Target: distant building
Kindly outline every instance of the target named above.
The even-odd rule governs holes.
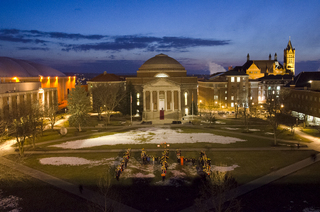
[[[36,63],[28,61],[5,57],[0,57],[0,110],[6,107],[9,109],[14,109],[21,101],[31,102],[36,100],[44,104],[50,105],[58,103],[60,107],[65,107],[67,104],[67,96],[69,92],[75,85],[75,77],[68,77],[61,72],[49,67]]]
[[[289,41],[286,49],[284,49],[284,65],[282,65],[279,61],[278,63],[277,55],[275,52],[274,59],[271,58],[271,54],[269,54],[269,56],[268,60],[250,60],[250,56],[251,55],[247,54],[247,59],[246,63],[242,66],[238,66],[233,69],[237,71],[243,72],[249,75],[249,79],[256,79],[269,75],[294,75],[295,73],[295,50],[292,46],[290,39]]]
[[[293,115],[301,120],[305,120],[307,125],[320,125],[320,106],[319,108],[320,102],[320,72],[302,72],[294,78],[292,82],[287,85],[287,89],[290,89],[290,96],[288,100],[284,106],[291,110]]]
[[[197,77],[188,77],[185,68],[176,60],[164,54],[159,54],[146,61],[137,71],[137,77],[130,77],[126,78],[127,83],[130,82],[134,85],[137,92],[137,101],[139,104],[143,103],[143,107],[142,120],[147,121],[151,121],[161,123],[170,123],[173,121],[181,121],[182,116],[191,114],[192,104],[197,105]]]

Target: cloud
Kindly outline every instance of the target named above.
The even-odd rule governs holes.
[[[46,48],[38,47],[19,47],[18,50],[37,50],[46,51],[51,50],[49,48],[45,47]]]
[[[94,50],[98,51],[103,50],[123,50],[142,49],[146,51],[153,52],[153,51],[160,52],[167,52],[172,51],[187,52],[186,48],[199,47],[207,47],[225,45],[227,45],[231,42],[228,40],[223,40],[201,39],[197,38],[177,37],[153,37],[132,35],[130,36],[115,36],[114,39],[106,42],[93,43],[87,44],[75,44],[63,45],[63,51],[71,51],[69,50],[78,51],[83,51]]]
[[[226,72],[226,69],[220,65],[213,62],[210,62],[208,63],[210,74],[211,75],[218,72]]]
[[[44,32],[36,30],[28,30],[8,29],[1,29],[0,31],[0,35],[4,35],[14,37],[27,38],[25,37],[32,38],[42,37],[45,38],[64,39],[78,40],[79,39],[98,40],[105,38],[110,36],[100,35],[85,35],[77,33],[78,34],[73,33],[55,32]]]
[[[38,44],[41,43],[45,43],[46,41],[38,39],[26,39],[21,37],[17,37],[9,35],[0,35],[0,40],[3,41],[13,42],[26,43],[34,43]]]
[[[12,42],[44,44],[45,43],[49,43],[58,45],[62,47],[61,51],[87,51],[91,50],[96,51],[116,51],[139,49],[145,52],[169,52],[173,51],[178,52],[189,52],[188,48],[201,47],[208,47],[228,45],[230,44],[230,40],[207,39],[186,37],[172,37],[166,36],[162,37],[138,35],[119,35],[115,36],[94,34],[92,35],[85,35],[77,33],[51,32],[46,32],[35,30],[4,29],[0,29],[0,40],[5,41]],[[70,41],[79,41],[76,43]]]

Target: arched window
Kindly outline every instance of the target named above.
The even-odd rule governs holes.
[[[189,104],[187,102],[188,93],[186,92],[184,93],[185,101],[185,105]]]

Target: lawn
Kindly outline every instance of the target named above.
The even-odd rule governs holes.
[[[88,211],[91,207],[87,202],[80,198],[72,195],[40,181],[13,170],[5,166],[0,165],[0,205],[0,211],[10,211],[14,209],[20,209],[19,211],[31,212],[38,211],[54,212],[57,211]],[[4,208],[1,202],[10,197],[11,195],[10,202],[15,203],[14,199],[19,198],[20,200],[16,201],[19,205],[16,207],[10,207]]]
[[[62,147],[56,147],[52,145],[62,144],[68,141],[82,140],[80,142],[95,142],[90,138],[95,138],[99,137],[103,140],[105,135],[109,135],[104,139],[109,140],[115,139],[114,140],[116,142],[107,141],[100,142],[100,144],[95,146],[83,146],[82,149],[123,149],[130,148],[137,149],[146,148],[151,149],[156,148],[156,145],[165,142],[169,142],[172,148],[228,148],[235,147],[233,148],[244,147],[271,147],[274,141],[270,139],[263,139],[251,136],[251,134],[241,133],[237,133],[228,131],[205,128],[175,127],[168,128],[168,135],[164,129],[161,135],[159,133],[155,134],[152,127],[148,134],[143,134],[141,130],[129,131],[107,132],[85,136],[78,139],[69,138],[65,140],[42,145],[38,142],[39,150],[58,150]],[[130,136],[135,140],[128,143],[116,143],[120,139],[122,135],[127,137],[132,140]],[[212,135],[212,137],[204,139],[200,138],[202,134],[197,133],[204,133],[207,135]],[[227,139],[231,139],[233,143],[226,144],[221,141]],[[188,142],[184,139],[193,139],[193,142]],[[177,138],[172,140],[171,135]],[[110,144],[113,143],[112,145],[105,145],[104,143]],[[144,130],[149,128],[140,128]],[[209,142],[205,140],[214,140]],[[151,140],[156,139],[156,142]],[[239,142],[233,142],[237,140]],[[109,137],[114,136],[116,137]]]
[[[317,163],[296,172],[292,174],[263,187],[253,191],[241,197],[243,211],[320,211],[319,193],[320,195],[320,164],[318,161]]]
[[[119,182],[112,178],[112,191],[117,200],[143,211],[153,211],[156,209],[159,211],[176,211],[192,205],[198,193],[198,186],[199,180],[196,174],[196,168],[189,163],[182,167],[176,163],[175,155],[174,151],[170,151],[168,163],[172,166],[168,170],[167,178],[174,177],[176,173],[186,173],[183,180],[175,182],[169,186],[161,186],[160,166],[156,164],[154,169],[152,165],[140,165],[140,152],[133,152],[127,168],[124,172]],[[247,152],[235,151],[233,152],[207,152],[208,157],[212,158],[212,165],[225,166],[239,165],[231,173],[240,185],[269,173],[273,170],[278,169],[310,156],[314,151],[251,151]],[[23,159],[22,163],[26,165],[75,184],[83,184],[84,186],[93,190],[98,190],[97,184],[100,178],[113,163],[108,163],[97,165],[81,165],[77,166],[65,165],[56,166],[52,165],[41,165],[38,159],[52,157],[78,157],[93,161],[101,161],[105,159],[111,158],[111,162],[114,157],[122,156],[123,152],[118,153],[99,153],[65,154],[35,155],[29,155]],[[200,152],[182,152],[182,155],[188,158],[198,158]],[[161,156],[161,152],[147,152],[147,154],[155,156]],[[16,155],[10,155],[9,158],[15,160]],[[143,177],[153,173],[155,177]],[[144,204],[147,199],[149,204]],[[165,204],[160,203],[165,202]]]

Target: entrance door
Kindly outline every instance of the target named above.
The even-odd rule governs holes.
[[[160,116],[160,120],[164,120],[164,99],[160,99],[159,102],[159,106]]]

